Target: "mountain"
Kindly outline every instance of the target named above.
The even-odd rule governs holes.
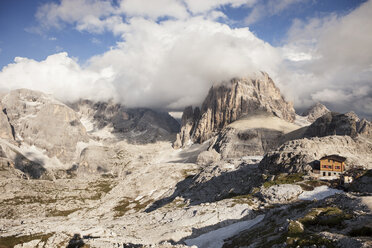
[[[312,123],[317,119],[330,111],[327,107],[320,103],[317,103],[313,105],[300,115],[306,117],[307,120],[311,123]]]
[[[44,153],[50,158],[56,157],[63,164],[72,162],[75,157],[76,146],[80,142],[87,142],[89,138],[83,125],[82,125],[76,112],[63,103],[56,100],[50,96],[40,92],[24,89],[21,89],[12,91],[4,96],[1,100],[2,112],[7,116],[2,115],[2,133],[6,132],[5,138],[10,141],[14,140],[20,144],[37,147],[39,152]],[[6,118],[11,128],[12,135],[9,134],[9,127],[6,123]]]
[[[227,82],[212,86],[200,109],[197,106],[194,110],[190,107],[185,109],[182,119],[182,123],[181,130],[174,145],[175,148],[182,147],[190,143],[202,143],[215,135],[229,124],[244,116],[253,114],[259,112],[266,112],[292,123],[295,119],[295,112],[292,104],[287,102],[281,94],[279,89],[275,85],[273,81],[267,73],[260,73],[254,77],[248,78],[235,78]]]
[[[166,112],[156,111],[151,109],[141,108],[128,108],[120,104],[111,102],[95,102],[88,100],[81,100],[73,103],[69,103],[69,106],[77,112],[80,116],[89,133],[93,136],[104,138],[116,136],[120,139],[125,139],[130,142],[137,143],[142,143],[155,142],[161,140],[165,140],[174,139],[175,134],[179,131],[179,123]],[[102,130],[108,131],[106,137],[102,131]]]
[[[372,129],[371,127],[371,123],[366,120],[365,119],[361,121],[358,116],[354,112],[350,112],[343,114],[333,112],[329,112],[318,118],[313,124],[312,124],[307,128],[304,134],[304,137],[322,137],[332,135],[347,135],[355,138],[359,134],[372,138],[371,133]]]

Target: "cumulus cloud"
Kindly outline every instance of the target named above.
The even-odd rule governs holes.
[[[280,13],[289,7],[295,4],[303,2],[308,0],[269,0],[265,2],[263,1],[259,2],[261,3],[255,4],[250,13],[245,19],[246,24],[249,25],[255,23],[268,16],[271,16],[276,15]]]
[[[82,97],[97,100],[114,99],[128,106],[137,107],[153,107],[179,110],[188,105],[197,105],[201,103],[212,83],[240,76],[247,76],[259,71],[265,71],[269,73],[288,100],[293,101],[296,108],[304,108],[319,100],[332,109],[343,112],[353,110],[365,116],[372,116],[371,82],[372,74],[372,35],[372,1],[368,1],[345,16],[331,15],[305,21],[295,20],[288,34],[288,38],[281,47],[274,47],[257,38],[248,28],[233,28],[215,21],[218,17],[226,18],[219,8],[225,5],[234,7],[245,6],[260,14],[255,17],[249,17],[248,23],[259,21],[265,13],[259,10],[264,7],[268,10],[265,15],[276,15],[300,0],[266,1],[264,6],[261,1],[225,0],[208,0],[204,1],[186,0],[155,0],[143,5],[143,0],[121,0],[115,5],[110,1],[86,0],[62,0],[60,4],[52,3],[44,5],[36,12],[43,28],[61,28],[65,23],[73,25],[76,29],[95,33],[110,31],[119,36],[117,44],[105,53],[94,56],[83,66],[64,52],[52,55],[40,62],[25,58],[16,58],[15,62],[3,68],[0,74],[0,87],[9,89],[20,88],[29,88],[55,94],[58,98],[71,101]]]
[[[284,56],[288,59],[280,79],[284,89],[289,98],[294,100],[297,107],[304,107],[316,101],[321,101],[337,111],[343,112],[353,110],[365,116],[371,116],[372,102],[372,45],[372,35],[372,1],[368,1],[355,10],[344,16],[331,15],[323,18],[315,18],[305,22],[296,20],[289,32],[287,44],[282,50]]]
[[[113,73],[110,68],[105,68],[101,70],[95,71],[83,68],[74,60],[65,53],[59,53],[47,57],[45,60],[39,62],[31,59],[16,57],[13,63],[4,67],[0,73],[0,88],[3,90],[11,90],[21,88],[27,88],[53,94],[58,98],[67,101],[72,101],[81,98],[95,99],[100,100],[112,98],[117,93],[111,83]]]

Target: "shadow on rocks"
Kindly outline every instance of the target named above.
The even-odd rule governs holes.
[[[151,212],[173,201],[177,197],[181,197],[191,205],[198,205],[202,203],[210,203],[240,195],[251,193],[252,189],[262,184],[263,181],[262,176],[259,170],[251,165],[243,163],[239,168],[233,171],[221,172],[218,166],[212,166],[192,177],[188,177],[176,184],[176,188],[172,195],[169,196],[154,202],[151,206],[146,209],[145,212]]]

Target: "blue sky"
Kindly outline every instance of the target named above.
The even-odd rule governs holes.
[[[159,0],[117,0],[113,1],[97,0],[1,0],[0,5],[0,89],[7,90],[22,87],[30,88],[50,93],[63,100],[74,100],[78,98],[105,99],[111,98],[130,106],[153,107],[178,110],[187,105],[199,105],[212,83],[238,76],[252,75],[259,70],[268,72],[288,100],[292,101],[297,109],[302,109],[316,102],[322,102],[332,109],[341,112],[354,111],[363,116],[372,116],[372,76],[372,19],[372,2],[365,0]]]
[[[0,68],[12,62],[16,56],[31,58],[37,60],[41,60],[51,54],[62,51],[66,51],[72,56],[77,58],[82,62],[94,55],[103,53],[116,43],[121,38],[114,35],[110,32],[105,32],[102,34],[93,34],[83,31],[77,31],[73,25],[66,24],[64,28],[47,30],[41,33],[33,32],[30,29],[38,26],[38,22],[35,16],[38,8],[44,4],[53,1],[43,0],[2,0],[0,3],[0,28],[1,32],[0,43],[1,52],[0,55]],[[312,0],[292,5],[279,14],[266,17],[249,26],[250,30],[260,38],[275,46],[280,45],[286,37],[286,33],[291,25],[294,19],[301,19],[305,20],[309,18],[323,16],[331,13],[344,14],[349,12],[365,1],[361,0]],[[226,22],[232,27],[244,27],[248,25],[243,21],[253,9],[242,6],[235,8],[228,5],[218,8],[224,13],[234,22]],[[114,4],[118,4],[115,0]]]

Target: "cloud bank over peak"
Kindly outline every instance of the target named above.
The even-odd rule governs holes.
[[[294,20],[291,28],[281,46],[275,47],[258,38],[248,27],[234,28],[220,21],[230,22],[221,10],[223,6],[242,7],[249,10],[245,22],[254,23],[267,16],[276,15],[302,1],[296,0],[287,0],[277,4],[272,0],[263,1],[249,0],[156,0],[152,1],[136,0],[107,1],[91,0],[63,0],[59,3],[48,3],[39,8],[36,14],[42,29],[62,29],[65,25],[69,25],[80,31],[92,33],[111,32],[119,37],[117,44],[104,53],[93,56],[83,65],[65,53],[54,54],[41,61],[24,58],[16,58],[15,62],[3,68],[0,74],[0,89],[30,88],[50,93],[63,100],[73,101],[82,98],[97,100],[113,99],[131,107],[152,107],[179,110],[188,105],[199,105],[212,84],[235,77],[248,76],[260,71],[268,72],[288,100],[293,101],[296,108],[305,108],[317,101],[324,103],[331,109],[343,112],[352,110],[364,116],[372,117],[372,46],[372,1],[368,1],[346,14],[342,15],[331,14],[327,16],[305,20]]]

